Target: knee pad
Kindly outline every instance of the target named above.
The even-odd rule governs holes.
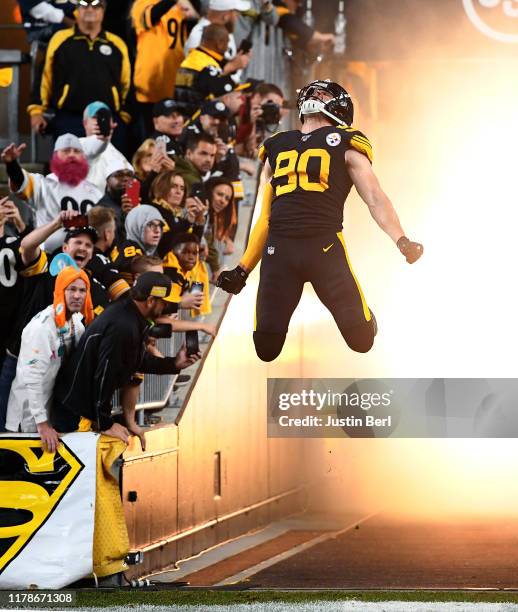
[[[280,353],[285,342],[286,334],[278,333],[268,333],[255,331],[253,334],[253,338],[257,355],[262,361],[269,362],[274,360]]]

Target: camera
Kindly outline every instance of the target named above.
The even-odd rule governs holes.
[[[178,311],[178,304],[179,303],[166,301],[162,313],[162,315],[166,316],[167,315],[176,314]]]
[[[156,324],[151,327],[148,333],[150,337],[158,339],[167,339],[171,338],[172,334],[172,325],[165,323],[160,324]]]
[[[242,40],[238,49],[238,53],[242,53],[245,54],[249,53],[253,46],[251,40],[248,38],[246,38]]]
[[[271,102],[266,102],[261,106],[262,114],[260,118],[265,125],[277,125],[281,120],[281,109],[279,105],[275,103]]]
[[[236,126],[228,123],[228,121],[221,121],[217,128],[217,133],[218,137],[226,144],[228,144],[232,141],[236,139]]]

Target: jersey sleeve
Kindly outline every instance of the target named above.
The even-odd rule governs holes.
[[[142,32],[151,28],[151,22],[150,13],[154,3],[147,0],[136,0],[131,9],[131,17],[137,36]]]
[[[366,156],[372,164],[373,159],[373,155],[372,146],[368,138],[361,131],[357,130],[352,130],[350,134],[350,147],[358,151]]]
[[[129,284],[115,268],[115,265],[108,258],[97,252],[87,265],[87,269],[91,272],[92,276],[98,280],[107,290],[111,301],[114,301],[129,290]]]
[[[44,177],[41,175],[34,173],[30,173],[23,169],[24,181],[17,191],[13,191],[19,198],[25,200],[34,210],[41,206],[42,199],[42,193]]]
[[[258,158],[260,162],[264,165],[266,163],[267,157],[267,150],[266,146],[267,142],[266,140],[260,147],[258,151]]]
[[[44,273],[48,270],[48,260],[46,252],[40,248],[40,253],[34,261],[30,262],[24,267],[20,271],[20,273],[23,277],[28,278],[40,275]]]

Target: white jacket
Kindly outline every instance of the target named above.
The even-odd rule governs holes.
[[[96,186],[86,180],[80,182],[76,187],[60,182],[55,174],[43,175],[23,170],[24,180],[19,190],[14,193],[26,201],[35,213],[36,227],[39,227],[52,221],[61,211],[74,210],[84,214],[100,200],[103,194]],[[64,229],[60,229],[49,237],[45,242],[45,251],[51,252],[63,244],[65,233]]]
[[[94,135],[93,136],[83,137],[79,139],[89,163],[89,171],[86,180],[97,187],[100,191],[104,193],[106,186],[106,173],[108,168],[113,162],[118,161],[129,170],[133,169],[130,163],[118,149],[110,142],[102,141]]]
[[[85,329],[82,320],[82,316],[79,312],[72,315],[74,334],[69,320],[65,327],[58,330],[55,323],[54,308],[51,304],[32,318],[23,331],[15,378],[12,385],[8,402],[6,425],[8,431],[17,432],[21,424],[21,432],[37,432],[36,424],[47,421],[55,380],[65,352],[70,350],[73,344],[77,345]]]

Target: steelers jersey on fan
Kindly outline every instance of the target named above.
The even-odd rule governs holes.
[[[0,330],[9,329],[11,322],[11,316],[16,312],[22,295],[22,278],[19,271],[24,267],[19,250],[21,241],[21,237],[14,237],[4,236],[0,238]]]
[[[344,157],[346,151],[351,148],[361,152],[372,162],[372,147],[365,135],[354,128],[335,126],[325,126],[305,135],[298,130],[279,133],[267,139],[261,148],[259,154],[261,161],[269,160],[273,175],[271,181],[273,196],[269,223],[270,231],[275,234],[290,236],[311,236],[329,231],[338,232],[342,230],[344,203],[351,189],[353,183],[346,169]]]

